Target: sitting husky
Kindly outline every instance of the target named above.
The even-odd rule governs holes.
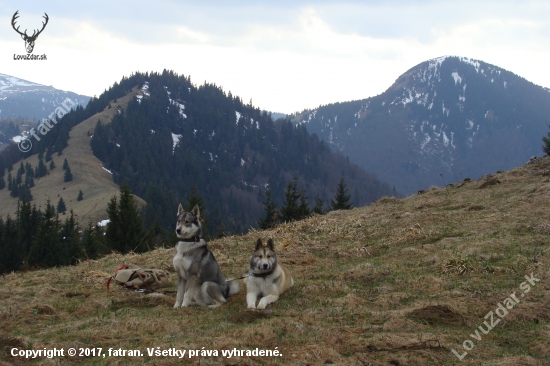
[[[249,275],[245,280],[247,287],[247,307],[253,309],[265,309],[267,305],[278,300],[279,296],[285,291],[293,286],[294,282],[289,271],[277,263],[277,258],[274,249],[273,239],[269,239],[266,246],[263,244],[261,239],[258,239],[256,244],[255,251],[250,260],[250,270]],[[262,297],[256,308],[256,301],[258,296]]]
[[[185,211],[180,203],[178,209],[176,231],[177,235],[181,240],[176,244],[173,264],[177,274],[178,282],[176,302],[173,308],[186,307],[193,303],[202,306],[216,307],[226,302],[226,297],[239,292],[239,285],[237,281],[226,281],[211,251],[207,249],[207,242],[201,238],[202,232],[199,208],[197,204],[190,212]]]

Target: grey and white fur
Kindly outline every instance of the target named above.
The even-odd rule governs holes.
[[[249,275],[245,280],[247,288],[247,307],[253,309],[265,309],[267,305],[278,300],[280,295],[294,285],[293,278],[288,270],[278,263],[276,254],[274,250],[274,244],[272,239],[270,238],[265,246],[260,238],[257,240],[254,252],[250,260],[250,268]],[[256,301],[260,295],[261,299],[256,307]]]
[[[207,243],[202,237],[202,228],[200,220],[200,211],[197,204],[190,212],[184,210],[181,203],[178,208],[176,230],[177,237],[181,240],[176,244],[173,263],[178,279],[176,302],[173,308],[186,307],[193,305],[216,307],[226,302],[226,298],[238,292],[240,287],[237,281],[226,281],[214,256],[207,247]]]

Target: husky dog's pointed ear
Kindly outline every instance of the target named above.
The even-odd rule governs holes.
[[[184,209],[181,203],[180,202],[178,209],[178,217],[184,210]]]
[[[273,251],[274,251],[274,244],[272,238],[269,238],[267,244],[268,248]]]
[[[200,217],[200,210],[198,205],[196,204],[193,208],[191,212],[195,217],[198,220]]]
[[[257,242],[256,243],[255,250],[259,250],[263,245],[261,238],[258,238]]]

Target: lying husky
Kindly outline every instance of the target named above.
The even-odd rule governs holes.
[[[293,286],[294,282],[289,271],[278,264],[274,248],[273,240],[270,238],[265,246],[259,238],[256,244],[255,251],[250,260],[250,270],[249,275],[245,281],[247,288],[247,307],[253,309],[265,309],[267,305],[278,300],[279,296],[285,291]],[[256,308],[256,301],[258,296],[262,297]]]
[[[237,281],[226,281],[211,251],[207,249],[207,242],[201,238],[202,233],[199,208],[197,204],[190,212],[185,211],[180,203],[178,209],[176,231],[177,236],[181,239],[176,245],[176,249],[173,264],[177,274],[178,282],[176,302],[173,308],[186,307],[193,303],[202,306],[216,307],[226,302],[226,298],[239,291],[239,285]]]

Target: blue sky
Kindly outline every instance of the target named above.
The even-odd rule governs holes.
[[[485,61],[513,72],[539,85],[550,87],[550,1],[401,1],[284,1],[274,2],[248,1],[118,1],[97,0],[84,2],[62,1],[0,1],[0,72],[47,85],[88,95],[97,95],[123,76],[135,71],[161,71],[165,68],[190,76],[194,84],[214,83],[261,108],[277,112],[289,113],[333,102],[361,99],[382,93],[405,71],[423,61],[445,55],[463,56]],[[11,28],[11,17],[19,9],[21,30],[39,28],[45,11],[51,20],[36,42],[34,54],[47,54],[47,61],[15,61],[12,55],[25,53],[23,40]]]

